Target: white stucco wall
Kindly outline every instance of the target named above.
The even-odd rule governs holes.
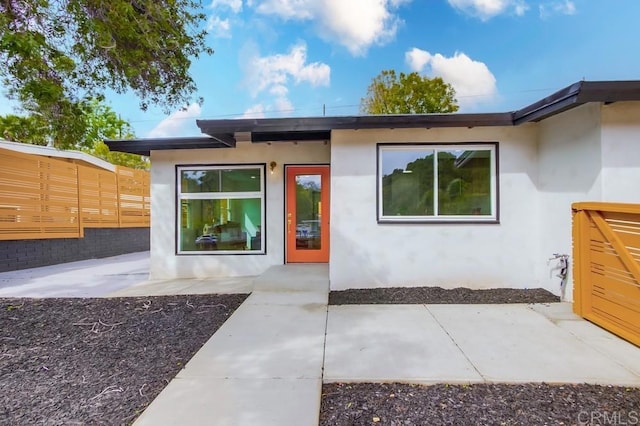
[[[571,254],[571,203],[582,201],[640,202],[640,191],[636,188],[640,178],[640,102],[621,102],[610,105],[587,104],[536,123],[514,127],[354,130],[333,130],[331,143],[287,143],[261,144],[239,143],[237,149],[154,151],[151,156],[152,173],[151,278],[240,276],[260,274],[270,266],[284,263],[284,164],[331,164],[331,231],[330,276],[332,289],[423,285],[450,288],[460,286],[475,288],[506,287],[525,288],[542,287],[560,295],[559,279],[548,260],[554,253]],[[498,142],[499,166],[500,224],[378,224],[376,220],[376,143],[397,143]],[[266,173],[266,255],[175,255],[176,216],[175,165],[267,163],[277,161],[275,173]],[[564,299],[572,300],[571,275]]]
[[[560,271],[552,269],[558,264],[547,260],[555,253],[572,255],[572,239],[571,204],[578,201],[600,200],[602,196],[601,179],[601,125],[600,104],[588,104],[550,118],[540,123],[538,151],[539,157],[539,177],[538,188],[540,201],[539,252],[536,258],[541,287],[548,289],[556,294],[560,294],[560,279],[555,275]],[[572,300],[571,270],[564,296],[566,300]]]
[[[291,143],[255,144],[244,142],[239,144],[235,149],[212,149],[157,151],[151,153],[152,170],[151,175],[152,222],[151,231],[151,279],[164,279],[182,277],[200,277],[247,276],[260,274],[272,265],[282,264],[284,260],[284,227],[283,223],[284,207],[284,165],[295,164],[328,164],[330,160],[330,146],[320,142],[295,144]],[[266,233],[266,255],[176,255],[176,187],[176,165],[198,164],[202,165],[245,164],[266,163],[266,225],[262,225]],[[273,160],[278,164],[273,174],[269,172],[268,164]]]
[[[617,202],[640,203],[640,102],[619,102],[602,107],[602,145],[601,149],[602,155],[602,201]]]
[[[640,177],[640,102],[619,102],[610,105],[588,104],[550,118],[540,123],[539,142],[539,185],[541,211],[540,220],[540,253],[538,258],[548,258],[556,252],[572,255],[571,203],[583,201],[625,202],[640,203],[640,192],[637,188]],[[538,265],[541,285],[555,293],[559,293],[559,279],[554,275],[558,272],[551,269],[553,262],[548,266],[546,262]],[[565,300],[573,300],[572,274],[569,269],[569,279],[565,294]]]
[[[536,185],[538,169],[537,164],[537,136],[535,125],[499,128],[365,130],[332,131],[332,187],[330,276],[332,289],[423,285],[449,288],[461,286],[476,288],[507,287],[525,288],[538,286],[536,274],[538,206]],[[499,141],[500,224],[377,224],[376,217],[376,143],[389,142],[484,142]]]

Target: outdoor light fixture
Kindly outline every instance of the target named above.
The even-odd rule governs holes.
[[[269,165],[271,175],[272,174],[274,173],[274,169],[276,168],[277,164],[275,161],[271,161]]]

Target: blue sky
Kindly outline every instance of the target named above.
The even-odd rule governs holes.
[[[329,116],[358,114],[360,102],[372,78],[385,68],[442,77],[456,89],[462,112],[503,112],[523,107],[579,80],[607,80],[640,79],[640,57],[637,44],[640,39],[640,1],[631,0],[203,0],[208,18],[208,42],[216,54],[193,63],[192,73],[205,103],[186,105],[186,110],[166,114],[160,107],[141,112],[133,95],[108,96],[109,105],[133,125],[137,137],[160,137],[198,135],[195,118],[224,118],[302,116]]]

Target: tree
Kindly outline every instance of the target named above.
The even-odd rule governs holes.
[[[31,115],[33,116],[6,115],[8,116],[0,116],[0,138],[10,141],[21,142],[38,145],[48,145],[48,135],[49,127],[39,116]]]
[[[367,90],[367,95],[361,101],[361,112],[369,114],[412,114],[435,113],[450,113],[458,111],[458,106],[455,97],[455,91],[451,85],[444,82],[441,77],[429,78],[414,72],[409,74],[401,73],[398,76],[394,70],[384,70],[373,79]]]
[[[111,163],[139,169],[149,169],[149,163],[147,159],[139,155],[111,152],[102,139],[127,138],[135,137],[133,130],[128,122],[122,119],[107,105],[95,100],[86,103],[85,111],[82,119],[85,127],[84,132],[72,143],[68,141],[58,148],[71,149],[77,149],[103,159]],[[42,145],[48,145],[49,141],[53,140],[54,134],[51,133],[51,129],[40,115],[21,116],[13,115],[0,116],[0,137],[11,141]]]
[[[48,126],[56,147],[79,139],[86,129],[85,115],[92,99],[102,100],[107,89],[120,93],[131,90],[139,97],[143,111],[150,104],[162,105],[166,110],[188,103],[196,87],[189,73],[191,60],[213,52],[205,43],[206,32],[201,28],[206,16],[198,11],[201,6],[199,0],[7,0],[0,3],[0,78],[9,98],[17,100],[27,114],[38,114]]]
[[[150,165],[148,159],[142,156],[132,154],[115,152],[110,151],[108,147],[103,141],[105,139],[111,139],[134,138],[135,134],[131,126],[127,121],[122,119],[107,105],[93,99],[89,104],[90,105],[89,112],[85,115],[86,127],[86,131],[82,139],[76,143],[74,147],[111,163],[133,168],[142,169],[148,169]]]

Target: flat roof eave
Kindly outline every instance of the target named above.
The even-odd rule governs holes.
[[[235,139],[229,140],[229,136],[225,135],[226,141],[219,140],[223,137],[218,138],[210,137],[187,137],[165,138],[120,139],[110,139],[104,140],[110,150],[148,156],[152,150],[196,149],[211,148],[227,148],[235,146]]]
[[[346,116],[338,117],[304,117],[237,119],[217,119],[195,120],[205,137],[150,139],[124,140],[105,140],[111,150],[147,155],[153,150],[213,148],[235,147],[236,135],[249,135],[248,140],[254,143],[298,141],[327,141],[333,130],[389,129],[406,128],[463,128],[515,126],[530,122],[537,122],[589,102],[611,103],[621,101],[640,101],[640,79],[630,81],[579,81],[519,110],[499,113],[472,113]]]

